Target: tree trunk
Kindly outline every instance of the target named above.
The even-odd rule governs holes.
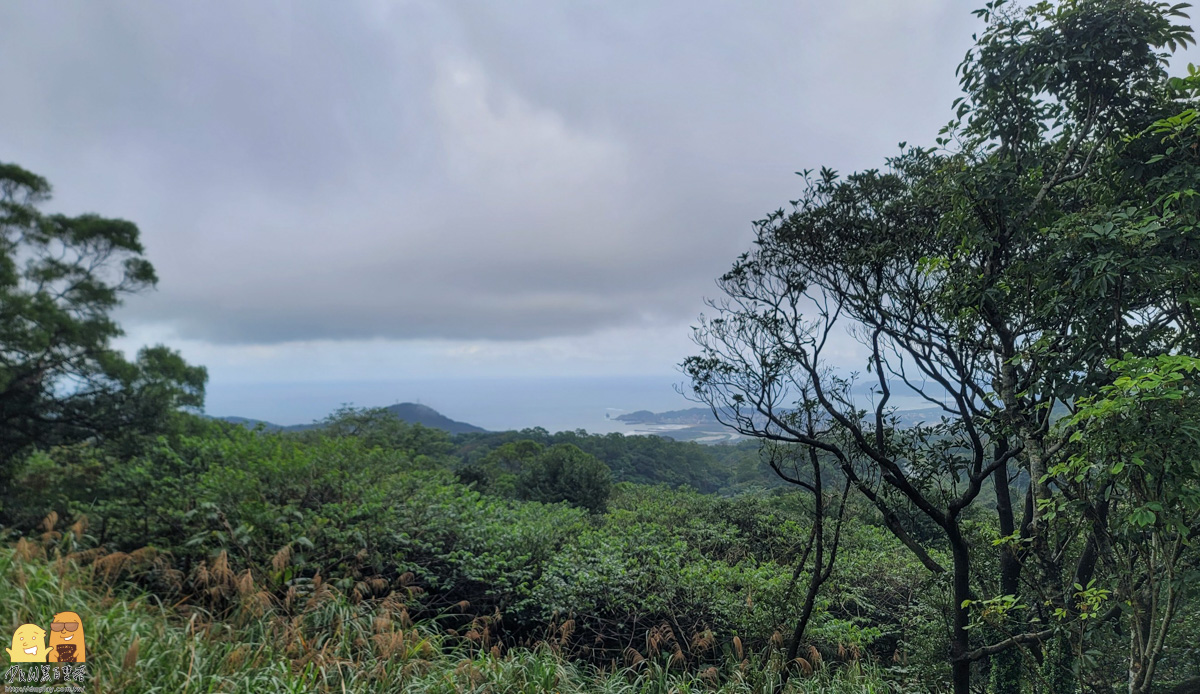
[[[789,647],[782,681],[786,683],[788,668],[797,656],[799,646],[807,627],[823,577],[824,555],[824,503],[820,468],[814,463],[815,508],[813,521],[814,525],[813,531],[815,544],[813,567],[800,616],[797,622]],[[815,462],[816,452],[810,448],[810,455]]]
[[[995,694],[1021,694],[1021,652],[1015,647],[994,655],[991,660],[990,689]],[[1008,466],[1004,465],[993,473],[993,481],[996,493],[999,528],[1002,537],[1010,537],[1016,530],[1008,477]],[[1013,544],[1004,544],[999,558],[1000,580],[1000,595],[1018,595],[1021,566]],[[1007,441],[1002,438],[997,441],[996,456],[1002,456],[1008,452]]]
[[[969,583],[970,573],[969,549],[960,531],[957,518],[951,518],[947,524],[946,530],[950,541],[953,560],[953,587],[954,617],[950,651],[952,666],[952,681],[954,694],[970,694],[971,662],[965,658],[970,649],[969,614],[969,608],[964,606],[964,602],[971,599],[971,595]]]

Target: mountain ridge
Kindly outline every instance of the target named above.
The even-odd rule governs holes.
[[[390,412],[403,421],[412,424],[419,424],[426,427],[439,429],[452,434],[467,433],[485,433],[486,429],[464,422],[453,420],[428,406],[418,403],[404,402],[381,408]],[[302,431],[321,427],[320,421],[308,424],[282,425],[263,420],[238,416],[213,416],[211,418],[252,428],[262,424],[266,431]]]

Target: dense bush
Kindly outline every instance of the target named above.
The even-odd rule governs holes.
[[[548,448],[535,441],[524,439],[505,443],[490,451],[477,462],[458,467],[457,475],[459,480],[489,494],[524,500],[552,503],[564,501],[597,513],[604,510],[612,488],[612,474],[607,465],[571,444],[557,444]]]
[[[522,468],[517,477],[517,494],[523,499],[548,503],[563,501],[599,513],[605,509],[612,486],[611,472],[605,464],[571,444],[558,444],[543,451]]]
[[[23,543],[17,549],[0,548],[0,584],[13,587],[0,593],[0,629],[9,634],[17,624],[44,622],[46,605],[69,604],[80,613],[90,640],[103,645],[101,657],[89,658],[87,689],[100,692],[222,691],[250,694],[391,692],[578,693],[587,692],[644,692],[650,694],[706,691],[727,694],[773,691],[780,680],[778,658],[750,664],[737,644],[710,642],[702,650],[719,654],[709,668],[685,668],[670,659],[670,649],[621,667],[593,667],[566,659],[556,637],[535,648],[502,648],[490,637],[488,620],[479,619],[480,630],[453,637],[436,619],[413,622],[396,594],[380,600],[360,600],[331,588],[319,589],[287,612],[282,604],[263,605],[247,596],[221,621],[192,605],[173,608],[137,591],[114,592],[96,571],[81,570],[72,563],[48,561],[40,546]],[[889,691],[882,668],[860,660],[843,667],[818,667],[811,677],[793,678],[781,694]],[[17,669],[41,670],[34,664]]]

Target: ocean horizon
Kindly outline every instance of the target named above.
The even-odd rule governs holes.
[[[356,407],[382,407],[403,402],[421,403],[452,419],[495,431],[541,427],[553,432],[583,429],[591,433],[631,433],[635,428],[614,420],[617,415],[638,410],[667,411],[702,406],[681,396],[673,387],[684,383],[684,376],[653,376],[541,378],[437,379],[407,379],[403,380],[229,384],[213,383],[208,388],[205,413],[214,417],[239,416],[284,425],[308,424],[322,419],[344,404]]]
[[[205,413],[214,417],[240,416],[285,426],[312,423],[325,418],[341,406],[383,407],[407,401],[429,406],[446,417],[496,432],[541,427],[551,432],[585,430],[590,433],[645,433],[645,427],[618,422],[616,416],[639,410],[661,412],[705,406],[677,393],[675,386],[686,387],[684,376],[666,376],[452,379],[416,379],[372,381],[270,382],[247,384],[210,384]],[[930,404],[908,394],[895,394],[890,403],[901,409],[927,408]],[[865,407],[870,397],[863,393]]]

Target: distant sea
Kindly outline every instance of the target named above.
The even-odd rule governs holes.
[[[449,418],[496,431],[542,427],[552,432],[584,429],[591,433],[629,432],[634,428],[614,420],[617,415],[637,410],[666,411],[700,406],[677,393],[672,386],[685,382],[683,375],[651,377],[646,376],[551,378],[441,379],[386,381],[229,384],[211,382],[207,388],[206,413],[215,416],[242,416],[283,425],[306,424],[323,418],[344,403],[360,407],[380,407],[402,402],[415,402],[429,406]]]

